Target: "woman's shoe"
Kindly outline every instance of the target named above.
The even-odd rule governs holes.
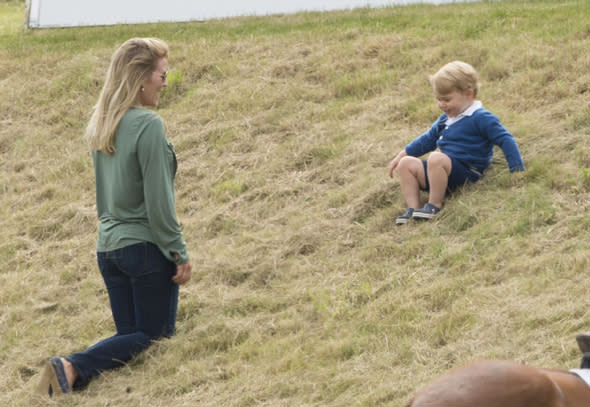
[[[71,392],[71,389],[66,378],[65,368],[62,361],[58,356],[49,360],[46,365],[37,389],[38,393],[52,397],[55,395],[59,395]]]

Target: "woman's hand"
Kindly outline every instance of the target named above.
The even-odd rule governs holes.
[[[189,281],[191,277],[192,266],[189,261],[186,263],[177,265],[177,272],[172,278],[173,281],[178,284],[181,285]]]

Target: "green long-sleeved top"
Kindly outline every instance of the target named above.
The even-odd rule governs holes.
[[[172,145],[166,138],[162,119],[154,111],[138,108],[131,108],[124,115],[117,128],[115,139],[115,153],[111,155],[96,151],[92,151],[96,182],[96,198],[98,215],[100,222],[97,245],[97,251],[102,252],[118,249],[135,243],[148,242],[156,244],[167,258],[177,264],[188,263],[189,257],[179,224],[176,218],[174,180],[177,168],[176,157]]]

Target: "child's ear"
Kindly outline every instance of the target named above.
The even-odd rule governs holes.
[[[465,91],[465,95],[466,97],[474,99],[475,97],[475,93],[474,89],[470,88],[469,88]]]

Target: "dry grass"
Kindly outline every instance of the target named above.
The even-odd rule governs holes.
[[[482,358],[512,359],[540,367],[577,368],[579,356],[572,337],[590,326],[587,291],[590,166],[590,112],[587,105],[590,82],[588,2],[512,1],[439,6],[418,6],[221,20],[198,24],[166,24],[21,32],[23,1],[0,2],[0,286],[1,405],[168,406],[400,406],[412,392],[448,368]],[[105,290],[95,266],[96,219],[91,161],[81,136],[111,54],[117,45],[131,36],[158,36],[170,42],[172,73],[159,110],[179,156],[178,211],[196,270],[192,283],[182,288],[177,336],[154,347],[124,368],[95,380],[87,390],[57,402],[38,399],[31,394],[45,358],[81,350],[113,331]],[[516,136],[528,166],[526,173],[509,175],[500,150],[485,180],[450,197],[442,216],[435,223],[396,228],[391,219],[404,208],[397,183],[386,177],[387,162],[403,145],[428,127],[438,114],[426,77],[454,58],[468,61],[479,69],[484,86],[480,98]]]

